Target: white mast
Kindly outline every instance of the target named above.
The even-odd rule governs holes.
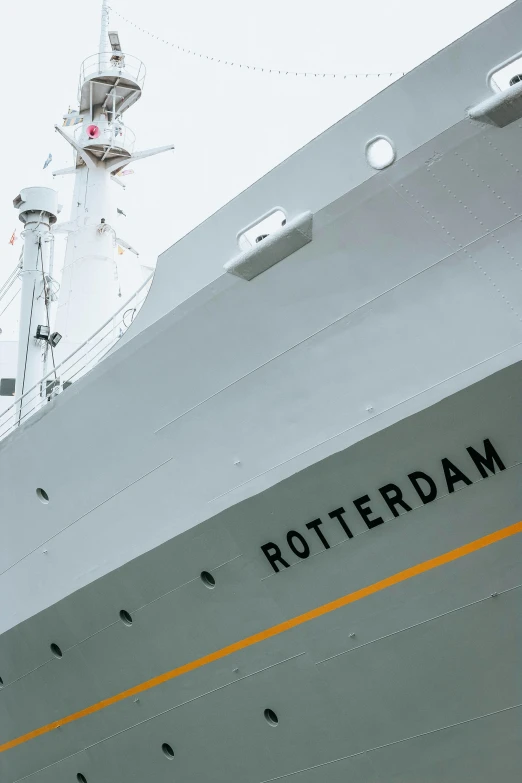
[[[21,275],[22,282],[17,371],[15,393],[16,400],[37,384],[43,378],[45,357],[50,344],[49,340],[51,332],[49,318],[50,297],[46,277],[49,270],[50,247],[51,241],[50,227],[57,219],[57,195],[54,190],[43,187],[24,188],[13,202],[25,227],[22,233],[24,240],[23,261]],[[45,390],[35,390],[19,403],[17,410],[17,421],[23,420],[25,414],[38,407],[38,397],[45,397]]]
[[[99,325],[109,319],[118,308],[118,289],[115,258],[116,244],[131,248],[126,241],[117,236],[115,194],[122,182],[114,176],[131,162],[172,149],[173,145],[140,152],[134,152],[134,134],[123,122],[123,113],[141,97],[145,76],[145,67],[141,61],[122,52],[118,34],[109,30],[109,14],[107,0],[102,1],[99,52],[85,60],[81,68],[78,98],[81,123],[73,126],[71,134],[56,125],[57,130],[75,150],[75,165],[70,169],[59,171],[53,174],[75,173],[75,185],[70,222],[56,227],[56,231],[67,232],[67,244],[57,314],[56,328],[63,337],[59,351],[62,357],[69,354],[95,332]]]
[[[110,50],[109,39],[108,35],[109,31],[109,15],[108,0],[102,0],[101,20],[100,31],[99,56],[99,65],[100,71],[103,71],[108,65],[110,58],[109,54]]]

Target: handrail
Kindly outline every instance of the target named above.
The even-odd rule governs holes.
[[[75,372],[71,377],[75,377],[87,365],[94,360],[104,351],[108,351],[112,345],[116,343],[119,337],[115,338],[110,332],[103,336],[95,343],[89,347],[88,351],[79,356],[80,352],[94,340],[105,329],[113,322],[113,327],[122,323],[128,307],[151,282],[154,273],[151,273],[139,287],[118,309],[112,316],[108,319],[88,338],[70,354],[54,367],[35,384],[15,400],[0,416],[0,439],[16,426],[20,425],[23,419],[27,418],[42,401],[41,389],[43,384],[47,381],[57,377],[58,371],[66,366],[76,356],[78,358],[68,367],[69,371],[104,341],[107,337],[111,338],[110,344],[99,351],[79,368]],[[17,418],[3,433],[1,429],[13,414]],[[23,408],[37,399],[36,405],[29,411],[23,412]],[[115,317],[123,313],[121,319],[114,324]],[[29,395],[36,391],[35,395],[28,399]]]
[[[100,64],[100,53],[93,54],[88,57],[80,65],[79,92],[86,80],[94,75],[108,74],[117,71],[129,76],[142,90],[144,85],[146,74],[146,69],[144,63],[134,55],[118,52],[121,59],[121,63],[106,63]],[[112,53],[101,53],[106,56]]]

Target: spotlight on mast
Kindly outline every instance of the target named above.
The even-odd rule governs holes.
[[[122,51],[118,32],[114,31],[108,31],[108,35],[112,50],[118,52]]]

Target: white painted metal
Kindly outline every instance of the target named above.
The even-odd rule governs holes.
[[[115,189],[104,166],[92,168],[81,166],[76,171],[71,219],[74,229],[68,235],[56,323],[57,330],[63,334],[63,345],[60,351],[61,356],[67,356],[89,336],[104,321],[115,311],[118,300],[118,286],[115,261],[115,231],[113,227],[116,222]]]
[[[521,534],[502,540],[497,534],[521,519],[520,397],[522,353],[520,130],[514,122],[502,128],[470,121],[466,111],[487,97],[486,73],[518,51],[522,9],[520,0],[336,125],[213,216],[162,256],[146,306],[110,357],[0,444],[0,498],[9,536],[0,557],[0,658],[4,683],[0,727],[6,740],[25,739],[0,757],[1,780],[52,783],[87,780],[167,783],[173,779],[228,783],[294,780],[298,783],[492,783],[518,783],[521,778],[517,638],[521,599]],[[306,210],[313,212],[313,239],[247,283],[222,270],[237,251],[237,232],[279,204],[290,222]],[[246,648],[230,648],[236,641],[488,535],[497,542]],[[342,505],[354,530],[348,540],[337,525],[327,551],[310,539],[313,557],[290,557],[284,573],[272,573],[259,547],[295,528],[310,536],[309,522]],[[442,457],[471,470],[468,446],[478,447],[491,437],[505,462],[503,471],[453,491],[443,489]],[[441,490],[435,502],[423,506],[401,482],[416,469],[428,470]],[[366,161],[365,144],[381,134],[391,139],[398,157],[386,170],[377,172]],[[394,518],[376,488],[398,480],[412,509]],[[367,493],[385,524],[369,531],[353,503]],[[177,667],[177,674],[130,699],[128,689]],[[281,716],[278,728],[267,726],[262,713],[269,706]],[[203,569],[216,575],[216,590],[208,590],[199,577]],[[131,631],[117,617],[122,607],[136,618]],[[64,648],[64,661],[52,659],[49,644],[56,641]],[[87,150],[84,165],[93,170],[100,151]],[[173,761],[160,752],[164,741],[176,748]],[[35,487],[44,487],[51,501],[41,504]],[[226,646],[227,656],[203,659]]]
[[[114,175],[129,163],[172,148],[172,145],[145,151],[134,151],[135,136],[125,125],[122,115],[141,95],[145,70],[141,62],[120,52],[115,60],[111,55],[108,34],[108,6],[106,0],[102,4],[102,13],[99,54],[82,65],[79,94],[80,103],[79,112],[84,122],[77,126],[71,135],[61,128],[55,127],[74,149],[76,156],[74,196],[70,220],[64,228],[67,232],[67,245],[55,328],[64,336],[56,353],[60,360],[72,353],[106,320],[118,309],[120,293],[115,258],[117,240]],[[127,264],[138,263],[129,257]]]
[[[108,65],[109,61],[109,54],[111,49],[108,36],[109,26],[109,13],[108,0],[102,0],[100,34],[99,53],[99,67],[100,71],[104,70]]]
[[[49,267],[51,240],[50,227],[57,219],[57,193],[52,189],[40,187],[24,188],[14,202],[15,207],[19,209],[19,217],[25,226],[22,234],[24,241],[23,261],[21,275],[22,284],[21,295],[19,338],[15,397],[19,398],[29,389],[39,382],[45,371],[45,358],[48,348],[47,341],[35,339],[37,325],[50,326],[48,307],[49,301],[45,274],[49,272]],[[20,420],[25,414],[23,402],[18,407],[17,415]]]
[[[9,397],[1,399],[6,400],[0,408],[0,440],[7,436],[11,431],[25,421],[27,417],[38,410],[41,404],[41,396],[40,391],[42,384],[49,383],[58,376],[61,386],[54,389],[60,391],[65,383],[74,383],[94,367],[111,349],[131,324],[139,311],[148,292],[152,278],[150,269],[148,276],[132,296],[125,301],[118,310],[70,355],[58,363],[53,364],[52,369],[45,368],[45,372],[32,387],[27,387],[22,396],[13,402]],[[2,370],[3,357],[0,356],[1,377],[12,377],[15,372],[15,362],[6,362]],[[16,412],[22,404],[24,413],[22,422],[17,416]],[[2,349],[10,343],[1,342]]]

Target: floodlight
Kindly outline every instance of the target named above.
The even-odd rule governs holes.
[[[110,31],[108,34],[109,40],[113,51],[120,52],[122,51],[118,33],[115,31]]]
[[[61,334],[57,332],[53,332],[50,336],[49,339],[49,343],[50,343],[52,347],[56,347],[62,338]]]
[[[35,338],[38,339],[47,340],[49,337],[50,330],[49,326],[43,325],[37,325]]]

